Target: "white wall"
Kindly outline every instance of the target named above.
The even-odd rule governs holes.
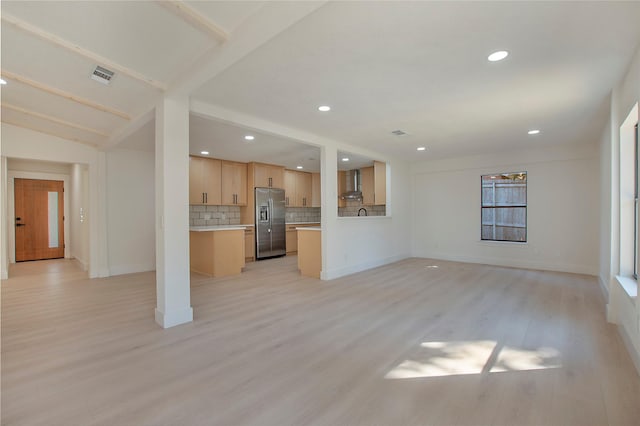
[[[322,279],[332,279],[410,257],[411,213],[409,165],[405,162],[392,160],[387,162],[387,216],[355,217],[337,217],[337,156],[331,156],[330,167],[325,170],[333,178],[323,182],[323,195],[329,198],[323,201],[322,219],[323,233],[323,243],[328,247],[324,252],[327,258],[323,264]]]
[[[636,103],[640,102],[640,47],[632,60],[629,68],[625,76],[614,89],[611,95],[611,112],[608,127],[609,132],[605,132],[601,139],[600,150],[602,154],[601,161],[603,165],[600,178],[603,186],[602,207],[606,214],[602,219],[600,225],[600,231],[603,236],[603,243],[608,244],[603,250],[600,262],[600,277],[603,286],[608,293],[609,302],[607,306],[607,314],[610,321],[616,323],[639,372],[640,370],[640,305],[635,297],[631,297],[625,289],[621,286],[616,277],[620,272],[620,246],[621,242],[620,215],[620,128]]]
[[[108,258],[110,275],[115,275],[152,270],[155,270],[155,175],[154,152],[148,152],[119,149],[107,153],[107,221],[108,231]]]
[[[104,154],[92,147],[7,124],[1,123],[1,135],[2,143],[0,155],[6,158],[26,159],[64,163],[78,163],[87,165],[89,172],[89,183],[90,209],[92,216],[90,222],[90,264],[89,273],[90,277],[107,276],[106,229],[104,194],[105,190],[104,169]],[[3,207],[3,217],[7,217],[6,207]],[[1,238],[7,238],[5,233]],[[7,256],[6,251],[3,256]]]
[[[89,265],[89,220],[90,214],[89,210],[88,171],[88,167],[80,164],[73,164],[71,168],[71,210],[70,214],[71,240],[71,255],[78,260],[84,270],[87,270]]]
[[[597,275],[599,254],[599,200],[598,149],[593,145],[541,148],[524,151],[426,162],[413,165],[413,255],[421,257],[590,274]],[[527,243],[486,242],[480,239],[481,174],[527,171]]]

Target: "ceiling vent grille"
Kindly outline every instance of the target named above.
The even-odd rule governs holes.
[[[395,130],[391,132],[393,135],[398,136],[402,136],[407,134],[407,133],[403,131],[398,129],[399,130]]]
[[[109,85],[114,75],[114,72],[100,66],[96,66],[96,67],[91,76],[92,79],[106,85]]]

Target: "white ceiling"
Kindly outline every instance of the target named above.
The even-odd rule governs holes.
[[[380,153],[382,157],[395,157],[411,161],[542,145],[596,141],[606,118],[608,94],[624,72],[640,42],[640,2],[290,2],[152,2],[2,1],[2,75],[10,83],[2,87],[2,121],[108,149],[116,145],[148,150],[153,146],[153,124],[144,121],[165,91],[201,86],[189,92],[194,99],[223,109]],[[231,125],[220,120],[192,115],[190,152],[207,148],[213,156],[234,160],[274,162],[291,168],[301,162],[307,171],[319,168],[319,149],[253,129],[260,137],[248,144],[241,138],[247,130],[242,123]],[[111,86],[104,86],[88,78],[96,65],[117,69]],[[503,62],[488,63],[487,54],[503,48],[511,53]],[[329,114],[316,111],[321,103],[333,106]],[[525,133],[532,128],[541,128],[541,134],[532,138]],[[389,133],[399,128],[409,134],[396,137]],[[427,146],[426,152],[416,152],[417,146]],[[188,13],[176,12],[176,5]]]

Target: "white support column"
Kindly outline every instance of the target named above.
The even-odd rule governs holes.
[[[190,304],[189,239],[188,225],[189,219],[188,191],[189,187],[189,96],[164,97],[156,109],[155,175],[156,179],[156,268],[157,304],[155,311],[155,321],[165,328],[193,321],[193,311]]]
[[[8,214],[7,210],[8,206],[7,199],[7,191],[8,187],[7,182],[7,158],[3,156],[0,159],[0,176],[1,174],[0,183],[0,240],[1,252],[0,279],[8,279],[9,256],[8,251]]]
[[[334,146],[324,146],[321,150],[321,191],[322,195],[321,206],[322,213],[321,224],[323,230],[321,238],[322,240],[322,264],[321,279],[326,280],[326,272],[331,264],[330,256],[332,244],[335,240],[332,231],[336,227],[338,203],[337,183],[337,174],[338,170],[337,165],[338,158],[337,153],[337,148]]]

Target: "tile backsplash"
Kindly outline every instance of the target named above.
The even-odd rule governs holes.
[[[365,208],[368,216],[386,216],[386,206],[384,205],[372,206],[374,205],[364,205],[358,200],[346,200],[346,207],[338,207],[338,216],[341,217],[354,216],[358,216],[358,212],[360,208]],[[364,215],[363,211],[360,215]]]
[[[240,225],[240,206],[216,206],[190,205],[189,226],[205,226],[228,225]]]
[[[321,208],[319,207],[312,208],[306,207],[286,207],[285,212],[285,220],[287,223],[296,222],[321,222]]]

